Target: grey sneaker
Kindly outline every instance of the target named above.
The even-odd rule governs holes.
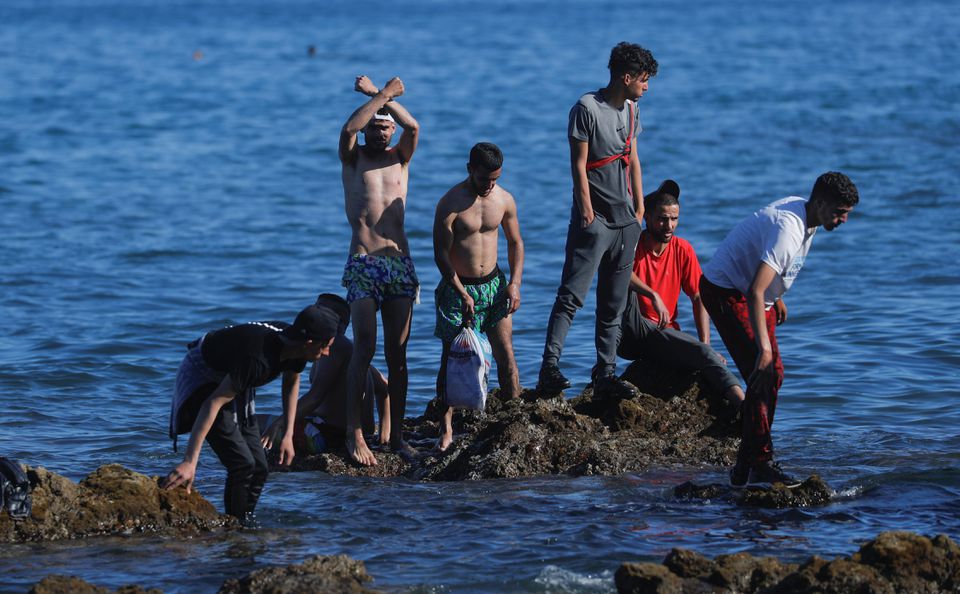
[[[768,461],[755,464],[750,469],[747,483],[751,486],[771,486],[777,483],[783,484],[786,488],[794,488],[800,485],[802,481],[798,480],[784,472],[778,462]]]
[[[620,378],[611,375],[598,378],[594,384],[594,394],[601,399],[613,399],[618,400],[634,398],[640,394],[637,388],[628,382]]]
[[[729,485],[733,488],[739,489],[744,487],[747,485],[750,473],[750,467],[746,464],[737,463],[729,470]]]
[[[558,366],[554,364],[544,364],[541,368],[539,375],[539,380],[535,390],[542,393],[557,393],[570,387],[570,382],[561,372]]]

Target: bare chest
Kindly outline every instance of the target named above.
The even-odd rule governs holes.
[[[479,201],[474,205],[460,213],[454,223],[455,234],[459,236],[466,236],[479,233],[484,234],[497,231],[504,214],[504,208],[498,203],[487,203]]]

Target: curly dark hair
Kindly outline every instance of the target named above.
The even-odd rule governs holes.
[[[852,207],[858,203],[859,199],[858,190],[852,181],[844,173],[831,171],[823,174],[818,177],[811,192],[811,200],[819,199],[839,206]]]
[[[650,51],[638,45],[625,42],[620,42],[612,49],[608,66],[612,76],[621,76],[625,74],[639,75],[644,73],[651,77],[656,76],[658,69],[658,63]]]
[[[503,163],[503,156],[502,152],[497,145],[487,142],[480,142],[473,146],[470,152],[469,163],[472,167],[477,167],[487,172],[491,172],[501,168]]]

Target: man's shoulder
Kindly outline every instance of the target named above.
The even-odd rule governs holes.
[[[572,109],[583,108],[594,111],[602,105],[604,104],[602,96],[598,90],[590,91],[581,95],[575,103]]]

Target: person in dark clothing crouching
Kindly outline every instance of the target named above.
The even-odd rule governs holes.
[[[254,322],[232,326],[211,332],[190,344],[178,371],[171,409],[170,432],[176,450],[176,435],[191,432],[183,461],[164,478],[163,487],[167,490],[182,486],[191,491],[203,441],[207,441],[227,470],[225,490],[225,512],[247,523],[251,518],[268,474],[267,460],[261,445],[254,404],[255,389],[269,383],[282,374],[282,396],[286,425],[279,449],[281,465],[289,464],[294,458],[293,434],[300,375],[307,363],[327,355],[337,333],[339,317],[331,308],[313,304],[300,312],[292,325],[284,322]]]

